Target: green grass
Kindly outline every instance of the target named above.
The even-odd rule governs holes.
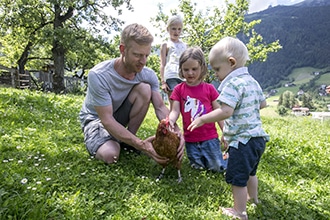
[[[300,85],[308,82],[315,77],[311,74],[314,72],[320,71],[320,69],[310,68],[312,67],[308,67],[304,68],[297,68],[293,70],[289,77],[291,78],[291,77],[295,79],[294,81],[295,83]]]
[[[183,180],[181,184],[176,183],[177,174],[174,169],[169,168],[163,180],[156,183],[155,179],[162,168],[145,155],[139,156],[123,151],[117,164],[109,166],[90,157],[85,149],[82,134],[77,117],[83,100],[83,96],[59,95],[6,88],[0,88],[0,178],[0,219],[176,219],[226,219],[219,211],[219,206],[231,207],[233,203],[230,186],[226,184],[222,175],[203,171],[195,171],[190,168],[185,156],[182,169]],[[330,121],[315,121],[308,117],[295,118],[291,117],[282,118],[263,114],[262,118],[264,129],[272,136],[258,169],[259,183],[259,194],[262,204],[257,207],[248,206],[249,219],[330,219],[330,179],[329,175],[330,135]],[[145,138],[154,134],[157,123],[152,108],[138,133],[138,137]]]
[[[330,85],[330,72],[329,72],[326,74],[321,75],[320,79],[318,81],[317,79],[316,85],[320,85],[318,86],[322,85],[327,84],[325,85]]]

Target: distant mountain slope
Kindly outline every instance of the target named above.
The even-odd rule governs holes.
[[[283,6],[271,7],[266,10],[256,13],[251,14],[246,16],[246,20],[249,21],[258,19],[262,20],[261,24],[255,26],[255,30],[263,36],[265,41],[268,43],[279,39],[283,48],[279,52],[270,54],[266,62],[258,62],[251,64],[249,68],[252,75],[259,81],[263,88],[271,87],[277,84],[288,76],[294,68],[303,67],[325,68],[330,66],[330,1],[326,0],[307,0],[292,6]]]
[[[306,6],[310,7],[319,6],[325,6],[330,5],[330,4],[329,0],[305,0],[305,1],[295,4],[295,6],[301,6],[306,7]]]

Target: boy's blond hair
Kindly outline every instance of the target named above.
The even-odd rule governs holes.
[[[243,42],[236,38],[230,37],[223,37],[219,42],[214,45],[210,51],[209,56],[209,60],[211,64],[215,59],[219,60],[223,60],[224,61],[231,57],[235,58],[237,65],[237,67],[243,67],[249,59],[248,50],[246,46]]]
[[[174,24],[181,24],[183,27],[183,20],[181,16],[179,15],[174,15],[168,19],[167,24],[167,30],[169,30],[170,26],[172,26]]]

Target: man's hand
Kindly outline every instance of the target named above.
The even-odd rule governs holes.
[[[144,140],[144,145],[145,145],[143,149],[144,149],[143,151],[150,157],[154,160],[159,164],[163,166],[167,165],[169,161],[169,159],[165,157],[163,157],[157,154],[153,147],[152,142],[155,138],[155,136],[152,136]]]

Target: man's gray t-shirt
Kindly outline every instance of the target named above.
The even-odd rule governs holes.
[[[158,79],[154,71],[149,68],[145,67],[143,69],[139,74],[138,72],[133,80],[128,80],[119,75],[114,68],[115,59],[102,62],[98,64],[90,70],[87,81],[88,83],[87,93],[79,115],[82,126],[88,121],[94,120],[99,118],[95,109],[94,106],[105,106],[112,105],[114,113],[120,107],[130,92],[134,85],[136,85],[142,82],[150,84],[152,91],[159,91],[159,84]]]

